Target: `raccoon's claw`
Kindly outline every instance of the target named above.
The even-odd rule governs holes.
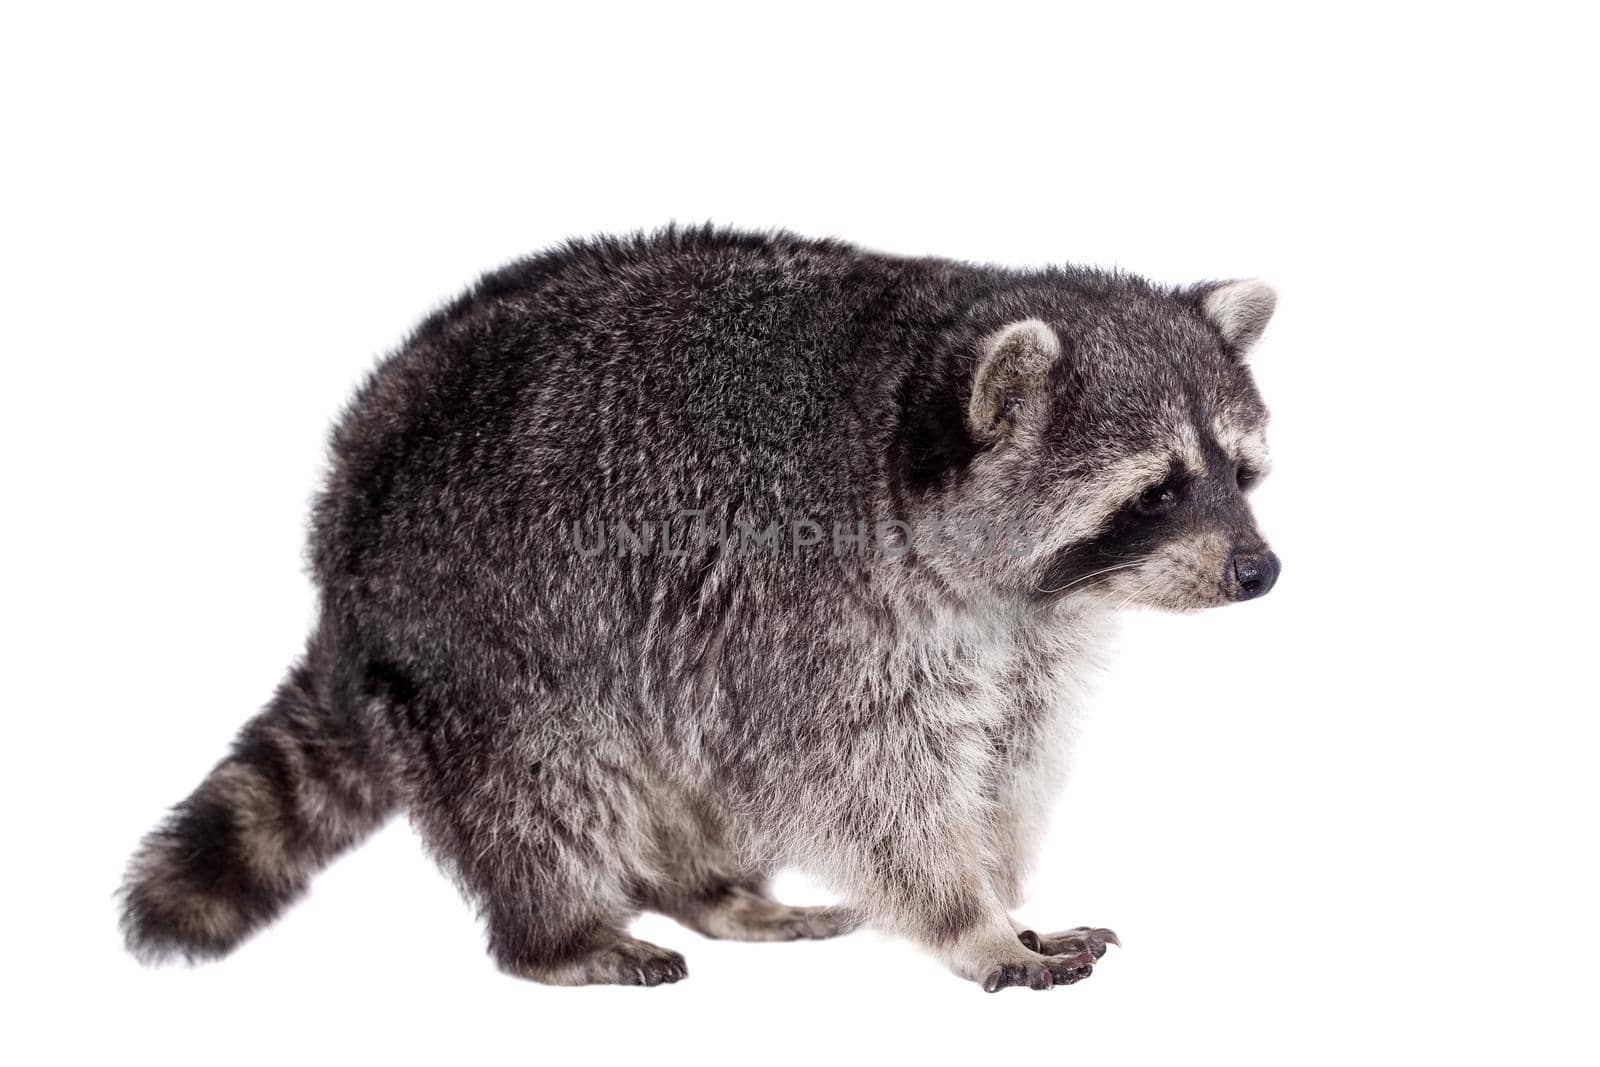
[[[1114,931],[1102,928],[1077,927],[1069,930],[1042,936],[1031,930],[1023,930],[1017,935],[1020,942],[1032,951],[1048,956],[1086,956],[1092,960],[1097,960],[1105,955],[1108,945],[1120,945],[1120,941]]]

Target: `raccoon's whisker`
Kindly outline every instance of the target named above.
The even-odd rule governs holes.
[[[1046,589],[1041,584],[1037,592],[1048,593],[1054,593],[1065,592],[1076,585],[1081,585],[1094,577],[1101,577],[1138,566],[1147,561],[1149,557],[1138,560],[1131,560],[1126,563],[1118,563],[1114,566],[1107,566],[1096,571],[1076,577],[1065,585],[1057,585],[1052,589]]]
[[[1037,587],[1037,591],[1044,594],[1052,594],[1062,592],[1091,579],[1121,570],[1137,567],[1155,557],[1147,556],[1119,564],[1083,575],[1064,585],[1054,588]]]
[[[1156,581],[1154,577],[1146,577],[1140,581],[1136,587],[1118,604],[1115,610],[1120,612],[1136,599],[1142,597],[1155,587]]]

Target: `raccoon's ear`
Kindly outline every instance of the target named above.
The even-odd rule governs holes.
[[[1235,358],[1243,362],[1264,331],[1273,314],[1277,299],[1275,291],[1263,281],[1252,279],[1217,284],[1200,288],[1200,304],[1205,316],[1217,330]]]
[[[984,341],[973,377],[967,412],[968,426],[979,443],[991,443],[1003,433],[1012,410],[1019,401],[1042,386],[1046,373],[1061,353],[1061,344],[1054,330],[1046,323],[1032,318],[1011,323],[992,334]]]

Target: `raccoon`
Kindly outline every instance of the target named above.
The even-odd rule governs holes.
[[[1063,777],[1070,734],[1123,607],[1193,611],[1265,595],[1280,573],[1245,498],[1268,468],[1265,410],[1246,363],[1274,308],[1274,291],[1256,280],[1168,288],[1122,273],[1072,267],[1020,270],[876,253],[835,241],[704,228],[575,241],[492,272],[422,323],[358,390],[332,437],[330,474],[314,509],[309,551],[321,609],[304,656],[205,781],[136,850],[121,892],[126,943],[142,959],[221,957],[276,917],[326,864],[402,811],[481,917],[492,958],[505,972],[547,983],[661,985],[688,975],[682,955],[628,936],[640,910],[657,910],[708,937],[763,941],[830,937],[867,924],[911,939],[983,989],[1068,985],[1086,976],[1117,936],[1092,925],[1039,934],[1012,917],[1047,811]],[[768,895],[768,878],[784,867],[806,871],[839,892],[838,906],[789,907]]]

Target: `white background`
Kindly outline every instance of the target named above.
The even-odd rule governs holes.
[[[1593,38],[1569,5],[1009,5],[684,5],[332,9],[38,5],[8,16],[3,48],[4,638],[4,1058],[20,1063],[89,1054],[168,1062],[311,1062],[364,1052],[395,1062],[1220,1062],[1595,1062],[1595,529],[1596,245]],[[418,317],[488,267],[569,236],[655,226],[670,219],[784,227],[888,249],[1030,265],[1063,260],[1120,265],[1168,281],[1263,275],[1283,297],[1256,364],[1274,415],[1276,474],[1258,495],[1262,524],[1286,562],[1281,586],[1266,600],[1197,617],[1135,617],[1087,727],[1024,917],[1044,927],[1109,924],[1125,939],[1088,982],[1061,991],[985,996],[912,948],[867,934],[821,945],[712,944],[655,917],[638,928],[689,957],[690,981],[657,989],[546,989],[498,974],[471,916],[401,821],[330,870],[280,924],[219,965],[146,971],[121,953],[111,892],[136,839],[199,780],[298,652],[314,606],[299,554],[329,422],[361,375]],[[820,899],[816,887],[786,879],[790,897]]]

